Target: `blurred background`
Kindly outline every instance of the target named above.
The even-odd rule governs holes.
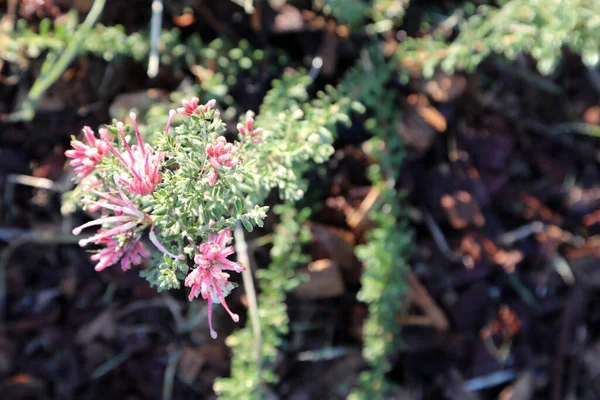
[[[600,399],[600,194],[600,3],[596,0],[268,0],[0,0],[0,399],[230,399]],[[309,129],[332,128],[335,152],[324,164],[307,160],[305,197],[294,203],[280,200],[274,191],[267,205],[280,207],[268,217],[264,228],[246,236],[257,288],[262,336],[257,340],[247,316],[248,300],[242,282],[227,301],[242,318],[237,325],[218,307],[213,318],[220,334],[216,341],[207,334],[205,301],[187,302],[187,290],[156,291],[134,270],[125,272],[113,267],[98,274],[70,231],[92,217],[73,202],[73,176],[63,152],[85,124],[95,129],[136,111],[146,137],[163,128],[169,110],[191,96],[215,100],[230,130],[249,109],[268,120],[272,114],[302,115]]]

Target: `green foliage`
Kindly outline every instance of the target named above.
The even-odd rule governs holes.
[[[431,77],[438,66],[449,75],[457,69],[471,71],[491,54],[500,54],[512,60],[522,52],[530,53],[537,61],[537,67],[542,74],[549,74],[554,70],[565,47],[582,55],[583,62],[588,66],[598,65],[600,50],[600,2],[593,0],[512,0],[503,2],[501,7],[479,6],[476,13],[465,20],[456,16],[461,33],[448,45],[442,31],[419,38],[410,38],[400,45],[397,56],[401,64],[409,69],[422,71],[425,77]]]
[[[281,80],[273,81],[273,87],[266,96],[256,119],[257,126],[264,126],[267,131],[266,136],[273,145],[271,152],[256,154],[253,159],[257,161],[258,169],[255,196],[265,197],[273,187],[277,187],[283,200],[299,200],[304,194],[307,184],[302,176],[314,163],[324,163],[333,152],[333,144],[335,126],[338,122],[349,124],[348,114],[353,104],[349,98],[342,95],[332,87],[327,87],[324,92],[318,93],[317,98],[309,102],[307,88],[311,81],[305,72],[287,73]]]
[[[316,99],[309,101],[307,89],[312,80],[303,72],[293,72],[285,75],[282,79],[273,82],[273,87],[266,96],[256,119],[256,126],[268,127],[265,135],[271,147],[269,152],[256,153],[255,158],[259,167],[255,176],[255,191],[251,193],[252,202],[265,197],[272,188],[278,188],[280,195],[287,202],[275,208],[282,220],[274,233],[274,245],[271,251],[272,262],[268,269],[258,271],[258,280],[261,291],[258,302],[262,336],[261,360],[255,360],[251,327],[247,326],[227,340],[233,350],[231,378],[219,379],[215,384],[215,390],[224,399],[250,398],[263,399],[268,391],[266,384],[277,382],[271,369],[282,336],[288,331],[288,319],[284,296],[297,285],[298,279],[294,274],[294,268],[309,261],[301,251],[301,246],[310,239],[310,231],[302,224],[309,216],[309,208],[298,212],[293,205],[295,200],[302,197],[307,185],[302,174],[317,163],[325,162],[333,151],[332,143],[337,122],[350,124],[348,114],[358,106],[334,87],[327,87],[324,92],[318,93]]]
[[[18,20],[14,31],[4,33],[4,39],[0,45],[0,58],[10,62],[18,62],[25,65],[28,58],[37,58],[45,51],[61,51],[65,49],[78,27],[78,17],[76,12],[71,12],[58,22],[51,23],[47,18],[41,22],[37,33],[27,26],[27,21],[22,19]],[[108,61],[125,56],[140,60],[146,57],[149,50],[149,40],[147,35],[139,32],[127,34],[122,26],[116,26],[108,27],[101,24],[97,24],[86,33],[86,40],[81,44],[80,54],[92,53],[101,57]],[[173,41],[173,34],[165,31],[161,37],[167,42]]]
[[[317,9],[322,9],[323,13],[334,16],[339,23],[354,26],[358,25],[363,21],[368,5],[365,1],[361,0],[316,0],[315,3]]]
[[[358,298],[369,305],[369,315],[363,327],[364,348],[362,353],[372,368],[362,373],[357,387],[351,394],[350,399],[383,399],[393,386],[385,380],[385,372],[389,370],[388,358],[393,350],[397,348],[397,342],[400,326],[395,318],[403,304],[402,298],[404,294],[404,274],[409,270],[408,259],[412,234],[407,222],[400,209],[401,194],[396,191],[395,185],[404,155],[403,145],[395,130],[399,117],[395,109],[395,94],[384,87],[392,76],[392,68],[385,60],[376,45],[372,45],[363,53],[361,62],[362,68],[356,68],[350,73],[345,81],[346,90],[357,94],[356,98],[373,111],[373,116],[364,123],[374,136],[367,144],[372,156],[377,159],[377,164],[372,165],[369,170],[369,176],[373,184],[380,192],[379,206],[368,215],[376,226],[367,233],[367,243],[356,248],[356,255],[363,263],[365,267],[361,280],[362,287]],[[369,81],[369,85],[361,84]]]
[[[267,384],[274,383],[278,380],[273,372],[273,364],[282,341],[282,336],[288,333],[289,320],[285,303],[286,293],[294,288],[299,282],[293,270],[299,265],[305,264],[310,260],[302,252],[302,245],[310,240],[312,234],[304,223],[308,218],[311,210],[305,209],[298,212],[291,202],[274,207],[274,211],[280,218],[280,222],[275,229],[271,253],[271,263],[267,269],[258,271],[258,282],[262,290],[258,300],[259,317],[262,334],[260,354],[262,359],[257,361],[255,357],[253,333],[250,325],[236,332],[227,339],[227,343],[233,350],[231,377],[217,379],[214,386],[221,399],[265,399],[269,391]]]
[[[409,0],[372,0],[371,11],[372,17],[374,21],[378,22],[390,19],[397,22],[400,22],[404,16],[405,11],[409,4]]]
[[[206,44],[198,35],[192,35],[183,40],[179,29],[174,29],[161,31],[159,42],[160,62],[164,65],[169,65],[176,70],[188,68],[197,76],[199,84],[193,86],[194,94],[202,93],[202,100],[216,99],[224,109],[223,118],[232,119],[241,112],[229,92],[238,85],[238,80],[246,78],[258,81],[263,75],[273,76],[277,75],[281,66],[287,63],[287,57],[283,52],[272,49],[265,50],[252,48],[247,40],[242,39],[235,45],[228,41],[218,38]],[[0,59],[26,66],[30,58],[36,58],[47,52],[41,73],[42,77],[51,70],[59,54],[65,50],[79,26],[77,14],[72,12],[59,22],[52,23],[47,19],[42,21],[38,33],[29,28],[25,20],[18,20],[16,29],[10,32],[0,33]],[[100,57],[109,62],[118,62],[128,58],[141,62],[147,59],[150,48],[149,34],[145,32],[126,33],[124,27],[119,25],[111,26],[96,24],[86,31],[85,39],[78,47],[78,56],[83,57],[90,54]],[[165,104],[159,104],[154,107],[155,120],[163,121],[166,116]],[[176,97],[181,98],[183,94],[179,93]],[[151,127],[158,129],[158,124]]]
[[[309,234],[302,225],[308,211],[297,214],[291,202],[301,196],[305,187],[302,174],[316,162],[323,162],[329,156],[331,144],[337,123],[350,123],[349,114],[353,111],[364,112],[364,106],[353,99],[360,101],[375,110],[375,118],[368,121],[374,134],[384,136],[389,150],[395,156],[389,156],[386,151],[380,151],[377,155],[388,179],[383,181],[383,170],[372,172],[373,181],[382,190],[383,205],[372,217],[379,225],[369,236],[368,244],[358,248],[357,254],[369,268],[364,274],[361,300],[369,303],[370,317],[365,326],[365,356],[374,367],[360,378],[376,386],[361,385],[356,393],[369,392],[387,384],[382,376],[387,369],[386,358],[392,350],[399,327],[394,316],[401,306],[403,274],[406,270],[406,250],[411,237],[398,209],[398,196],[394,188],[395,175],[402,158],[401,143],[391,126],[397,121],[393,114],[394,94],[384,89],[392,70],[376,47],[372,46],[364,53],[360,63],[348,72],[337,88],[329,87],[309,103],[306,89],[310,81],[303,73],[290,74],[273,84],[273,88],[266,96],[257,120],[263,126],[272,127],[270,140],[275,140],[292,157],[280,158],[278,165],[260,162],[264,167],[259,176],[277,176],[284,179],[278,190],[287,201],[277,211],[282,217],[274,236],[274,246],[271,252],[272,262],[268,269],[259,271],[259,282],[262,292],[259,297],[259,309],[263,333],[262,360],[256,363],[251,327],[247,327],[233,334],[229,340],[233,353],[231,378],[219,379],[214,388],[223,399],[244,398],[265,398],[268,391],[266,384],[277,382],[271,367],[283,334],[287,333],[287,317],[284,294],[295,287],[294,267],[309,260],[301,254],[301,244],[308,240]],[[315,142],[324,147],[320,152],[305,142]],[[271,185],[268,180],[262,180],[265,193]],[[379,140],[377,146],[383,147]]]
[[[327,15],[331,15],[341,24],[345,24],[355,28],[361,27],[360,26],[367,16],[374,22],[366,26],[366,30],[371,33],[389,31],[392,27],[400,25],[405,12],[410,0],[371,0],[370,2],[365,0],[314,0],[314,5],[315,9],[320,10]]]

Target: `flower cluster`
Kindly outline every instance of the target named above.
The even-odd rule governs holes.
[[[259,143],[263,140],[261,138],[257,137],[263,133],[263,128],[257,128],[253,129],[253,125],[254,121],[252,117],[248,117],[245,126],[241,123],[237,123],[237,130],[241,136],[251,138],[251,142],[255,144]]]
[[[213,99],[209,101],[204,105],[199,104],[199,100],[197,97],[193,97],[190,101],[184,99],[182,102],[183,107],[178,108],[177,111],[183,115],[190,116],[194,114],[199,115],[203,112],[205,113],[209,111],[210,109],[214,108],[216,104],[216,100]],[[217,111],[216,115],[218,116],[219,114]]]
[[[206,235],[205,221],[222,218],[218,226],[227,227],[239,221],[250,230],[252,220],[261,227],[266,209],[258,206],[253,207],[239,194],[229,195],[208,203],[201,194],[216,184],[220,172],[225,182],[241,182],[245,173],[241,168],[232,168],[241,163],[240,152],[246,142],[259,143],[262,129],[253,129],[253,121],[250,117],[244,126],[238,127],[241,142],[229,143],[222,134],[226,129],[213,99],[203,106],[195,96],[190,101],[182,100],[183,107],[170,111],[167,124],[153,145],[144,142],[134,113],[130,114],[131,128],[118,121],[115,126],[99,129],[99,139],[88,126],[83,131],[88,144],[72,140],[73,149],[65,152],[78,176],[82,203],[92,212],[99,212],[101,216],[74,229],[73,234],[78,235],[88,228],[97,227],[95,234],[79,241],[81,247],[91,244],[98,246],[91,257],[97,272],[120,262],[123,271],[138,265],[150,255],[142,240],[147,231],[150,242],[165,256],[154,258],[151,266],[140,273],[162,289],[179,287],[181,278],[178,271],[184,271],[187,275],[183,283],[190,288],[189,301],[200,296],[207,301],[210,333],[214,339],[217,335],[212,326],[213,303],[222,304],[235,322],[240,318],[230,310],[225,300],[235,285],[229,281],[230,271],[241,272],[245,268],[226,258],[234,253],[231,230],[225,227],[216,235]],[[189,118],[178,128],[176,136],[168,132],[177,112]],[[195,266],[188,274],[187,253],[193,258]],[[196,246],[197,237],[207,238],[202,244]],[[208,181],[199,179],[207,171]],[[170,250],[163,243],[174,245]],[[198,152],[198,143],[204,151]],[[212,194],[219,196],[221,192],[217,191]]]
[[[148,226],[154,226],[149,214],[144,213],[125,195],[122,186],[132,195],[146,195],[152,193],[162,179],[159,172],[165,155],[143,142],[137,123],[135,114],[131,112],[130,117],[133,123],[138,145],[131,146],[126,142],[123,123],[118,123],[116,127],[126,151],[122,153],[112,144],[107,128],[100,129],[100,139],[95,138],[92,130],[88,126],[83,129],[88,141],[93,147],[87,146],[84,150],[82,142],[72,141],[75,150],[66,150],[65,155],[75,159],[70,163],[77,162],[78,167],[86,165],[81,186],[85,193],[96,198],[95,200],[88,197],[82,200],[89,210],[97,211],[102,210],[103,216],[73,229],[73,235],[79,235],[83,229],[94,226],[101,226],[96,234],[88,238],[79,241],[79,245],[83,247],[91,243],[105,246],[91,256],[91,261],[97,261],[95,269],[100,271],[120,260],[122,269],[127,271],[132,265],[140,265],[142,258],[149,256],[147,251],[140,240],[143,232]],[[89,175],[95,171],[96,167],[111,151],[128,171],[116,173],[112,176],[118,197],[107,181],[103,182],[96,175]],[[159,242],[152,231],[149,238],[159,250],[173,258],[184,259],[185,257],[172,254]],[[165,130],[168,131],[174,114],[171,112]]]
[[[161,181],[161,176],[159,172],[165,154],[161,152],[155,152],[151,146],[143,142],[137,123],[135,114],[131,112],[130,117],[132,120],[136,135],[138,145],[130,146],[125,139],[124,126],[121,122],[117,124],[117,129],[126,150],[125,154],[120,152],[108,141],[108,132],[105,128],[100,130],[101,137],[106,142],[108,147],[121,163],[125,166],[129,173],[124,173],[120,175],[120,179],[130,193],[145,195],[153,192],[155,188]],[[172,112],[165,130],[168,131],[173,117]]]
[[[200,294],[202,298],[208,301],[208,317],[210,333],[213,338],[218,337],[212,326],[212,303],[222,304],[231,317],[236,323],[239,319],[239,316],[231,311],[226,303],[225,298],[235,286],[228,280],[230,275],[223,270],[229,270],[237,272],[241,272],[245,269],[240,265],[227,259],[228,256],[234,253],[233,247],[228,246],[233,238],[230,229],[226,229],[217,234],[219,236],[209,235],[209,240],[200,246],[200,253],[194,257],[194,261],[197,266],[185,279],[185,285],[191,288],[189,299],[191,300]]]
[[[207,145],[206,148],[206,153],[209,158],[208,159],[211,165],[215,168],[209,174],[209,182],[210,186],[214,186],[218,178],[218,171],[224,166],[229,167],[233,167],[241,161],[235,154],[237,149],[222,136],[219,136],[215,142]]]
[[[74,167],[74,171],[79,179],[82,179],[92,173],[96,167],[109,152],[109,147],[105,141],[96,138],[93,131],[89,126],[85,126],[82,131],[89,145],[87,145],[80,141],[73,139],[71,142],[72,150],[67,150],[65,153],[66,157],[71,158],[70,165]]]

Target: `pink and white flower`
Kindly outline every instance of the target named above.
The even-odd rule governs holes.
[[[79,245],[83,247],[90,243],[103,243],[104,238],[112,238],[119,235],[132,235],[140,225],[147,224],[149,220],[149,216],[138,209],[125,195],[117,182],[117,188],[119,192],[120,198],[111,195],[94,189],[89,189],[90,192],[95,194],[101,199],[97,201],[84,200],[84,204],[98,207],[107,210],[113,211],[115,216],[103,216],[99,218],[88,222],[72,230],[74,235],[79,235],[83,229],[93,226],[102,226],[106,228],[100,230],[97,234],[89,238],[80,240]]]
[[[130,117],[132,120],[135,131],[138,144],[130,146],[125,139],[124,128],[122,123],[117,123],[117,129],[119,133],[126,150],[124,153],[120,153],[110,142],[108,138],[108,133],[106,129],[100,129],[101,138],[105,141],[112,152],[127,169],[129,173],[124,173],[119,176],[120,180],[128,191],[135,194],[145,195],[153,192],[155,188],[162,180],[160,173],[159,173],[165,154],[161,152],[157,152],[149,145],[143,142],[136,120],[136,114],[131,112]],[[170,113],[169,119],[165,131],[169,130],[174,113]]]
[[[203,112],[205,113],[214,108],[216,104],[216,100],[214,99],[209,100],[205,105],[199,104],[199,100],[197,97],[193,97],[190,101],[184,99],[182,102],[183,107],[177,108],[177,111],[183,115],[190,116],[194,114],[199,115]],[[215,112],[218,117],[219,113],[217,109]]]
[[[226,258],[235,252],[232,246],[228,246],[232,239],[231,230],[225,229],[217,236],[209,235],[209,240],[200,246],[200,254],[195,255],[194,260],[197,266],[185,279],[185,286],[192,287],[189,296],[190,301],[200,295],[204,299],[208,301],[208,320],[211,337],[216,338],[217,334],[212,327],[212,307],[213,303],[222,304],[231,317],[235,322],[239,322],[239,316],[231,311],[226,303],[225,298],[231,291],[234,287],[229,280],[230,275],[223,270],[229,270],[237,272],[242,272],[245,268],[239,264],[231,261]]]
[[[72,159],[70,163],[76,173],[78,178],[82,179],[94,171],[96,167],[109,152],[109,147],[103,140],[96,138],[93,131],[89,126],[85,126],[82,130],[87,141],[88,145],[84,144],[82,141],[74,140],[71,141],[71,145],[73,149],[65,151],[65,156]]]
[[[221,169],[223,166],[232,167],[238,164],[240,160],[235,154],[237,150],[232,143],[228,143],[224,136],[219,136],[214,143],[208,144],[206,147],[206,153],[209,157],[209,161],[216,170]]]
[[[210,172],[208,176],[210,186],[214,186],[216,184],[219,175],[217,170],[220,170],[223,166],[232,167],[236,165],[240,162],[239,158],[234,155],[237,149],[222,136],[219,136],[215,142],[207,145],[206,148],[206,152],[209,162],[215,169]]]
[[[140,241],[142,231],[151,223],[150,217],[139,209],[129,200],[120,187],[118,177],[115,181],[119,194],[119,198],[90,187],[88,191],[95,194],[100,198],[98,201],[88,200],[84,203],[104,211],[105,215],[73,229],[73,235],[79,235],[83,229],[93,226],[101,226],[96,235],[79,241],[79,245],[83,247],[90,243],[106,246],[91,256],[91,260],[99,262],[95,267],[98,272],[120,260],[123,271],[129,269],[132,263],[139,266],[142,257],[148,257],[148,252]],[[149,236],[152,243],[162,252],[170,256],[182,260],[186,258],[183,254],[179,255],[172,254],[160,243],[152,229]],[[109,217],[107,211],[112,211],[115,215]]]
[[[260,143],[263,139],[256,137],[262,134],[264,130],[260,128],[253,129],[254,118],[248,117],[245,125],[241,123],[237,123],[237,129],[240,135],[245,137],[252,138],[251,141],[255,144]]]
[[[95,271],[101,271],[107,267],[117,263],[120,259],[123,272],[131,268],[131,264],[135,265],[139,265],[143,258],[147,258],[149,254],[140,240],[140,236],[135,237],[123,242],[113,237],[104,237],[94,243],[105,244],[104,248],[98,251],[89,258],[93,261],[98,261],[95,267]]]

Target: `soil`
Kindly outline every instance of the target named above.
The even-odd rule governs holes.
[[[405,311],[397,317],[402,326],[402,348],[392,354],[388,378],[401,386],[394,399],[600,399],[600,314],[595,306],[600,297],[600,140],[572,130],[557,129],[572,121],[600,125],[600,91],[593,84],[598,72],[585,69],[578,57],[566,52],[560,70],[551,78],[528,79],[535,71],[530,59],[508,65],[485,61],[476,72],[394,84],[403,121],[397,130],[408,146],[398,186],[407,195],[402,204],[415,235]],[[111,64],[90,55],[78,59],[52,88],[32,121],[15,123],[6,120],[39,74],[41,60],[32,60],[27,70],[0,62],[0,260],[3,276],[0,303],[0,399],[174,399],[212,399],[214,378],[228,375],[230,355],[223,333],[217,340],[206,339],[205,327],[180,332],[176,319],[199,312],[203,304],[188,305],[185,290],[158,293],[133,271],[125,273],[114,267],[96,274],[86,254],[68,232],[87,216],[81,212],[63,216],[60,193],[70,188],[64,150],[83,125],[97,126],[111,120],[109,108],[119,94],[157,89],[172,90],[183,79],[198,79],[191,71],[176,72],[163,68],[156,80],[145,77],[145,66],[128,59]],[[292,325],[276,371],[281,379],[274,392],[287,399],[341,399],[366,365],[361,355],[361,328],[368,309],[356,299],[363,267],[353,255],[354,246],[364,242],[365,222],[358,224],[357,210],[368,210],[375,195],[364,171],[370,161],[361,144],[368,138],[356,115],[354,127],[340,129],[335,152],[324,173],[310,175],[311,184],[307,199],[323,204],[310,222],[315,238],[308,250],[315,262],[326,258],[318,287],[305,287],[287,298]],[[260,21],[229,1],[209,2],[180,0],[165,7],[165,28],[179,25],[184,35],[197,31],[207,41],[223,34],[233,41],[246,37],[255,48],[275,47],[290,55],[289,67],[309,67],[314,56],[323,55],[324,66],[315,83],[315,90],[336,82],[359,57],[362,40],[347,35],[329,18],[288,5],[275,9],[262,2]],[[145,28],[150,17],[150,1],[140,0],[106,8],[100,21],[106,25],[122,23],[129,33]],[[253,82],[243,77],[233,94],[236,103],[257,111],[269,81],[261,82],[258,96]],[[42,16],[58,18],[72,7],[86,11],[87,1],[56,1],[25,16],[34,28]],[[108,91],[99,90],[97,76],[114,67],[119,77]],[[230,307],[245,310],[245,297],[241,289],[231,294]],[[174,385],[164,394],[165,374],[178,358]],[[310,361],[299,356],[335,348],[333,355]],[[217,312],[218,327],[230,333],[236,326]],[[196,19],[190,24],[180,16],[184,5],[193,8]],[[253,255],[260,263],[268,264],[267,247]],[[37,188],[21,182],[19,176],[35,177]],[[51,188],[38,186],[47,180],[55,182]],[[0,0],[0,12],[5,12],[7,3]],[[385,39],[396,43],[399,34]]]

